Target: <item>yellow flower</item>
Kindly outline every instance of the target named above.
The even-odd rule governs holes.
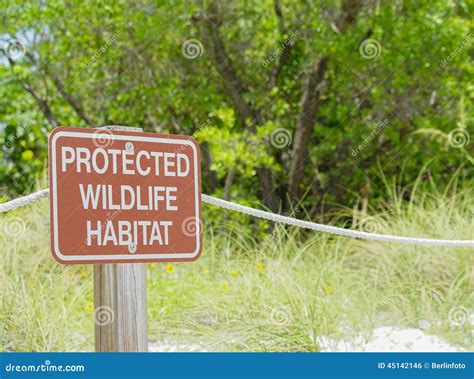
[[[86,269],[85,267],[81,269],[79,275],[81,279],[84,279],[86,276]]]
[[[223,283],[221,286],[222,291],[225,293],[227,293],[229,291],[230,287],[227,283]]]
[[[92,312],[94,308],[93,305],[94,304],[89,304],[85,307],[86,311],[91,312]]]
[[[264,263],[262,262],[258,262],[256,265],[257,270],[263,270],[265,267]]]
[[[230,271],[230,275],[235,278],[239,275],[239,273],[237,269],[233,269]]]
[[[149,268],[152,269],[154,269],[156,267],[156,263],[151,263],[150,265],[149,263]]]
[[[175,267],[171,264],[168,264],[165,269],[167,273],[171,274],[175,271]]]
[[[203,273],[205,274],[209,274],[210,272],[211,271],[207,268],[205,269],[204,269]]]
[[[331,295],[333,291],[332,287],[330,285],[326,285],[326,291],[328,295]]]

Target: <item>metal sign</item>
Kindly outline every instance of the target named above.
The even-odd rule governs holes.
[[[51,222],[51,247],[53,255],[60,263],[117,263],[175,261],[192,261],[199,257],[202,245],[200,158],[200,148],[192,137],[136,132],[62,127],[54,130],[49,138],[50,196]]]

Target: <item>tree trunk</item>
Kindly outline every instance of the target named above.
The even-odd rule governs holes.
[[[243,126],[253,130],[256,124],[263,123],[261,112],[255,109],[250,103],[246,101],[243,95],[247,90],[246,85],[237,74],[230,56],[227,52],[221,35],[218,28],[219,21],[217,5],[211,2],[207,13],[204,17],[206,36],[211,47],[211,58],[216,69],[223,78],[223,84],[226,91],[231,100]],[[277,211],[279,200],[274,188],[273,177],[270,169],[264,166],[258,166],[257,171],[258,177],[261,184],[261,193],[263,202],[271,211]]]
[[[294,134],[289,177],[288,199],[298,202],[302,194],[302,190],[301,186],[304,175],[309,146],[317,115],[321,104],[320,93],[321,88],[325,81],[324,77],[327,69],[328,63],[327,57],[322,57],[313,65],[309,72],[305,83],[303,87],[303,92],[300,104],[300,112],[295,133]],[[341,10],[336,22],[338,32],[343,32],[352,24],[356,22],[358,14],[363,4],[363,0],[344,0],[342,4]]]
[[[212,158],[211,154],[209,150],[208,142],[203,142],[201,145],[202,161],[203,171],[205,180],[207,180],[207,184],[209,192],[212,193],[219,185],[219,181],[217,175],[215,171],[211,170]]]
[[[296,202],[299,201],[302,192],[300,186],[304,176],[305,164],[307,157],[309,144],[311,140],[311,136],[313,131],[317,113],[318,113],[320,104],[320,91],[321,87],[324,82],[324,75],[327,69],[327,59],[324,57],[317,61],[313,66],[304,85],[302,98],[300,104],[300,112],[293,141],[293,147],[291,155],[291,159],[288,194],[290,199]]]

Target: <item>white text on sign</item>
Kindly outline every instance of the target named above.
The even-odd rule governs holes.
[[[189,174],[190,166],[189,159],[186,154],[141,150],[137,152],[115,149],[96,148],[92,150],[86,147],[75,147],[63,146],[61,150],[62,162],[62,171],[66,172],[72,168],[76,172],[94,173],[100,175],[112,169],[112,174],[173,177],[184,177]],[[111,185],[100,184],[96,185],[79,183],[79,187],[83,209],[122,210],[141,210],[145,211],[154,210],[179,211],[176,202],[177,187],[169,186],[150,186],[144,187],[128,185],[120,185],[118,190]],[[104,224],[99,220],[86,220],[86,244],[91,247],[94,243],[98,246],[127,246],[131,244],[150,245],[156,244],[169,245],[169,227],[173,225],[172,221],[167,220],[143,221],[122,221],[107,220]]]

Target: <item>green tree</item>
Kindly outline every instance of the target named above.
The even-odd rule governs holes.
[[[384,202],[384,178],[397,176],[402,187],[415,181],[422,168],[426,168],[422,179],[446,184],[457,169],[464,178],[472,174],[472,66],[468,58],[472,47],[472,5],[466,1],[373,2],[360,0],[326,1],[259,1],[107,2],[50,0],[20,4],[7,1],[1,14],[1,40],[4,55],[0,63],[0,122],[2,126],[3,144],[0,172],[3,188],[18,192],[28,191],[45,168],[47,132],[61,124],[91,127],[108,124],[123,124],[142,127],[147,131],[195,135],[201,143],[203,154],[203,191],[228,198],[258,199],[275,212],[300,203],[315,216],[335,204],[353,205],[360,196]]]

